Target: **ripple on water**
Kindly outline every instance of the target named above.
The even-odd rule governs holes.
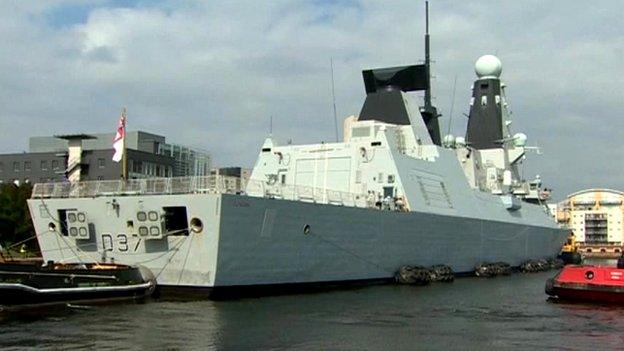
[[[0,330],[0,348],[4,350],[29,348],[46,349],[111,349],[120,350],[175,349],[251,350],[264,349],[282,350],[443,349],[619,349],[624,342],[620,332],[624,327],[624,309],[619,307],[566,304],[548,302],[543,292],[545,280],[554,272],[529,275],[515,275],[498,279],[459,279],[451,284],[437,284],[427,287],[379,286],[330,292],[241,299],[229,301],[156,302],[96,307],[90,310],[66,311],[54,314],[40,314],[23,319],[10,319],[3,321]]]

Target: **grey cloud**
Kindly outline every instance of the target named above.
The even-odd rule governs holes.
[[[0,151],[18,151],[26,148],[28,136],[81,131],[101,132],[113,129],[121,106],[129,107],[129,127],[166,134],[168,138],[212,150],[219,165],[252,164],[263,138],[268,134],[269,116],[274,115],[274,133],[281,141],[312,142],[334,139],[329,58],[334,58],[338,114],[340,119],[358,112],[364,97],[360,69],[413,63],[423,58],[424,4],[411,1],[309,2],[272,1],[265,3],[246,1],[224,2],[176,2],[140,3],[136,8],[115,8],[95,5],[86,22],[61,28],[47,26],[44,15],[64,3],[19,2],[19,6],[0,2],[0,31],[4,40],[0,45]],[[514,130],[528,133],[530,142],[542,145],[543,156],[529,155],[524,175],[539,173],[545,181],[555,186],[559,197],[576,189],[594,186],[608,186],[624,189],[624,183],[618,175],[624,172],[619,137],[624,113],[622,89],[624,36],[620,21],[624,5],[618,1],[607,1],[591,6],[581,2],[557,1],[431,1],[431,20],[435,101],[444,114],[441,123],[444,134],[448,126],[454,77],[458,76],[452,130],[456,134],[464,133],[466,120],[460,113],[467,111],[474,61],[485,52],[500,55],[514,118]]]

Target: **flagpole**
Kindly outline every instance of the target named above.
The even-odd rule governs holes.
[[[123,131],[124,136],[122,140],[122,179],[125,181],[129,180],[128,179],[127,159],[126,140],[126,125],[127,121],[126,116],[126,109],[124,106],[122,114],[124,120]]]

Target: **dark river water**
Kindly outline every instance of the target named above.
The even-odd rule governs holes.
[[[42,349],[127,349],[131,350],[190,349],[216,350],[489,350],[517,349],[521,350],[546,349],[595,350],[624,349],[624,307],[555,303],[548,301],[544,291],[545,280],[556,273],[552,271],[538,274],[519,274],[491,279],[461,278],[452,283],[440,283],[425,287],[399,286],[388,285],[302,294],[248,298],[225,301],[155,301],[50,312],[24,318],[9,317],[0,322],[0,350],[31,348]]]

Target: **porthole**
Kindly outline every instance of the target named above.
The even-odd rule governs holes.
[[[148,213],[148,217],[150,221],[157,221],[158,219],[158,213],[155,211],[151,211]]]
[[[85,222],[86,218],[85,214],[81,212],[80,211],[77,215],[77,218],[79,222]]]
[[[50,222],[48,226],[48,230],[53,232],[56,231],[56,227],[55,223],[51,222]]]
[[[74,213],[68,213],[67,216],[68,221],[71,223],[77,222],[76,221],[76,214]]]
[[[594,272],[592,271],[587,271],[585,274],[586,279],[590,280],[594,278]]]
[[[160,229],[156,226],[151,226],[150,229],[150,235],[155,236],[161,235],[160,234]]]
[[[305,224],[303,228],[303,232],[305,236],[306,235],[310,234],[311,230],[311,228],[309,224]]]
[[[69,234],[72,236],[77,236],[78,232],[77,228],[73,227],[71,227],[69,231]]]
[[[140,212],[137,213],[137,220],[141,221],[145,221],[147,218],[147,216],[145,212],[140,211]]]
[[[203,230],[203,223],[200,218],[194,217],[190,220],[190,228],[192,232],[199,233]]]
[[[146,226],[143,226],[139,227],[139,235],[143,236],[147,236],[148,234],[148,228]]]

